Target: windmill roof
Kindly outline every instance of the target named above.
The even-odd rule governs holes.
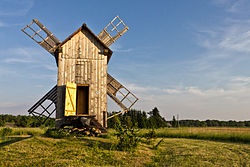
[[[108,50],[107,51],[108,61],[109,61],[113,52],[110,48],[103,43],[93,32],[89,29],[85,23],[82,25],[82,26],[68,37],[61,43],[56,47],[58,48],[60,47],[73,37],[75,35],[82,30],[85,30],[89,32],[101,45],[103,45],[104,48]]]

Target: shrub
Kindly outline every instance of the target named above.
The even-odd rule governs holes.
[[[144,134],[143,136],[148,139],[151,139],[156,138],[156,133],[154,129],[151,129],[149,132]]]
[[[54,128],[50,128],[46,130],[45,135],[45,136],[49,137],[58,138],[62,138],[70,136],[70,133],[65,129],[58,129]]]
[[[139,132],[132,127],[124,126],[122,126],[120,121],[121,120],[117,119],[115,125],[115,129],[117,133],[115,133],[115,137],[116,135],[118,139],[118,142],[116,146],[118,150],[125,151],[135,151],[135,150],[139,143],[140,139],[137,134]]]
[[[4,128],[0,130],[0,136],[7,136],[12,134],[13,130],[10,128]]]
[[[100,146],[100,142],[98,141],[94,142],[90,142],[88,146],[89,146],[89,148],[95,152],[99,152]]]

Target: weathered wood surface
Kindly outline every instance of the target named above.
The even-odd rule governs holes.
[[[89,115],[96,115],[96,118],[103,126],[103,114],[107,114],[107,56],[103,54],[105,54],[105,50],[104,46],[97,41],[88,31],[82,30],[75,34],[72,38],[62,45],[62,53],[59,54],[58,59],[58,86],[64,86],[67,82],[79,84],[84,84],[89,86]],[[57,112],[64,112],[62,109],[62,101],[58,101],[59,105]],[[56,114],[61,116],[63,114]],[[106,122],[104,124],[106,127]]]
[[[29,36],[30,38],[36,42],[53,55],[54,55],[55,49],[57,46],[57,45],[61,43],[45,26],[36,19],[33,19],[33,21],[21,30],[25,33],[25,34]]]
[[[123,21],[118,17],[120,16],[116,16],[103,30],[103,31],[98,34],[98,36],[102,41],[105,45],[109,46],[111,45],[119,38],[129,29],[127,25],[125,25]]]
[[[107,76],[107,94],[121,107],[123,111],[122,111],[119,113],[111,116],[106,119],[109,119],[115,116],[123,113],[129,111],[132,106],[138,101],[138,98],[131,92],[125,87],[110,75],[108,73]]]

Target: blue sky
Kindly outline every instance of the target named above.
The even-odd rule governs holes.
[[[62,41],[81,26],[84,21],[92,31],[97,34],[104,28],[113,17],[119,15],[129,27],[129,31],[111,46],[114,53],[108,66],[108,72],[135,93],[140,99],[135,108],[149,111],[156,106],[168,121],[174,115],[179,115],[180,119],[191,119],[250,120],[250,1],[246,0],[194,0],[184,1],[180,0],[136,1],[129,0],[125,1],[118,1],[112,0],[102,1],[95,0],[91,1],[77,0],[72,1],[46,0],[41,1],[35,0],[0,0],[0,114],[6,113],[13,114],[27,114],[27,109],[56,84],[57,70],[54,58],[42,48],[23,33],[21,29],[35,18],[42,22],[57,38]],[[109,110],[120,109],[109,99]]]

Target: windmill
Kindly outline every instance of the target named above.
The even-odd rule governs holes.
[[[57,39],[47,28],[36,19],[21,30],[46,50],[55,58],[58,69],[57,84],[28,110],[29,114],[36,116],[43,123],[54,113],[56,112],[56,127],[59,128],[65,125],[71,125],[78,120],[87,125],[90,120],[103,127],[107,127],[107,120],[115,116],[128,111],[137,102],[138,98],[130,91],[109,74],[107,72],[107,65],[113,52],[109,47],[128,30],[128,27],[117,15],[97,36],[84,24],[76,31],[62,42]],[[107,118],[107,95],[117,103],[121,107],[122,111]]]

